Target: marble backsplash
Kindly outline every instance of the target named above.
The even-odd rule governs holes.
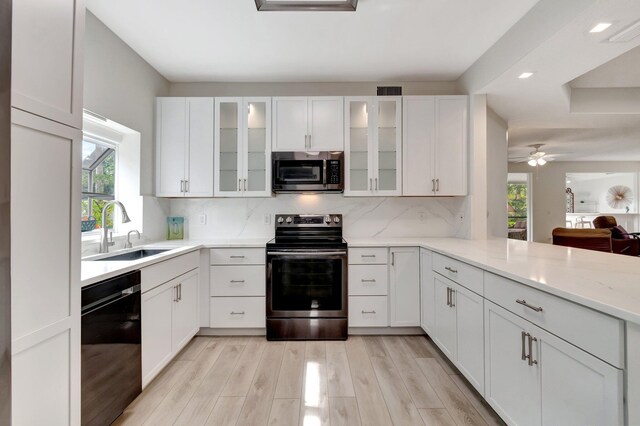
[[[343,214],[344,236],[361,238],[370,237],[409,237],[422,236],[445,237],[453,236],[465,237],[467,228],[466,215],[466,197],[446,197],[438,198],[416,197],[350,197],[334,194],[283,194],[270,198],[172,199],[170,207],[171,216],[185,216],[185,239],[239,238],[268,238],[274,235],[274,215],[291,213],[316,214]],[[206,224],[200,224],[201,215],[206,215]]]

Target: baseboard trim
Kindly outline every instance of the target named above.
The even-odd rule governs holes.
[[[419,327],[348,327],[348,335],[425,335],[426,333]],[[216,328],[202,327],[197,334],[199,336],[266,336],[266,328]]]

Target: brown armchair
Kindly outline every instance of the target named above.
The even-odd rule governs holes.
[[[593,224],[596,229],[608,229],[611,231],[612,245],[612,249],[613,253],[623,254],[627,255],[636,256],[640,256],[640,240],[638,237],[639,233],[628,233],[622,226],[618,225],[614,216],[598,216],[593,220]]]
[[[555,228],[552,232],[553,244],[558,245],[593,250],[607,252],[612,252],[612,246],[611,231],[608,229],[586,229],[564,228]]]

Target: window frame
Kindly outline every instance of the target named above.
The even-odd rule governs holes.
[[[91,217],[91,213],[93,209],[92,205],[95,200],[106,200],[108,201],[117,199],[118,193],[118,167],[119,143],[113,140],[96,135],[92,133],[83,132],[82,143],[86,141],[109,149],[93,163],[94,168],[90,169],[81,168],[82,173],[89,169],[89,177],[88,188],[93,190],[92,181],[92,173],[99,164],[105,160],[113,153],[114,157],[114,186],[113,195],[81,191],[81,201],[88,200],[87,212],[89,213],[87,217]],[[95,229],[91,231],[82,232],[82,236],[92,236],[100,234],[101,229]],[[115,222],[113,228],[115,232]]]

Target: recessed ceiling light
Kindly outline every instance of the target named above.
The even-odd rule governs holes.
[[[598,33],[602,32],[608,28],[612,25],[611,23],[603,22],[601,23],[599,23],[593,27],[590,31],[590,33]]]
[[[532,76],[533,74],[533,72],[524,72],[517,77],[520,79],[526,79]]]
[[[256,6],[258,11],[356,11],[358,0],[255,0]]]

